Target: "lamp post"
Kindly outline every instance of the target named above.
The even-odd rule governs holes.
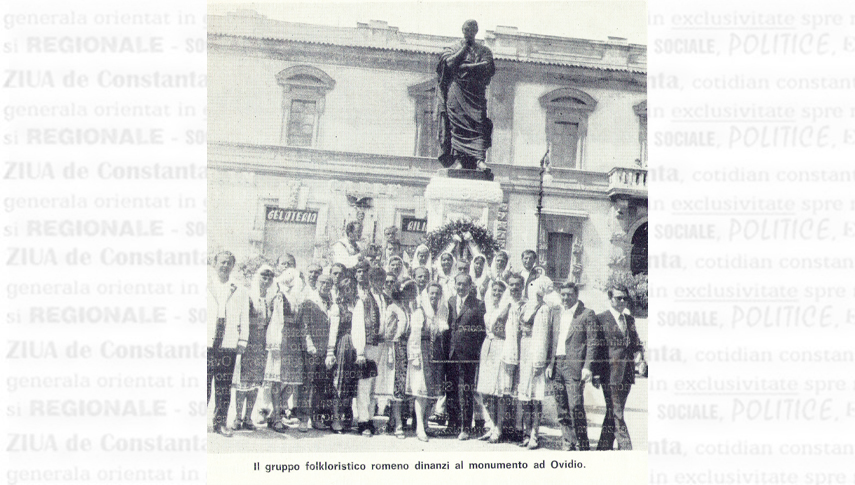
[[[549,155],[550,152],[549,147],[540,162],[540,172],[539,189],[537,207],[537,222],[536,245],[536,249],[538,256],[538,264],[542,265],[545,257],[541,248],[542,211],[543,207],[544,187],[552,184],[553,180],[553,176],[551,175]]]

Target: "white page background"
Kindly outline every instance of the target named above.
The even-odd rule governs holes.
[[[851,239],[855,234],[852,187],[853,110],[852,82],[855,12],[847,2],[651,2],[648,46],[651,237],[649,482],[654,483],[855,483],[852,465],[853,388],[851,351],[855,314],[850,270],[835,267],[852,256]],[[119,358],[127,346],[203,345],[204,331],[194,309],[202,308],[204,266],[112,265],[114,252],[193,251],[205,255],[205,181],[198,178],[171,180],[103,178],[98,169],[136,166],[205,164],[205,88],[119,88],[100,85],[130,74],[204,74],[205,3],[179,2],[5,2],[3,10],[3,173],[0,184],[4,268],[0,272],[4,349],[0,360],[3,444],[2,469],[6,483],[202,483],[206,472],[204,405],[201,393],[203,358]],[[54,144],[27,142],[32,129],[45,140],[52,129],[97,129],[162,130],[162,145]],[[38,236],[31,221],[118,220],[162,229],[162,236]],[[122,55],[35,51],[32,46],[65,36],[75,38],[123,36],[163,50]],[[76,416],[79,400],[119,401],[148,416]],[[163,319],[161,323],[91,323],[78,318],[118,307],[140,318]],[[169,106],[170,116],[98,116],[96,109],[117,106]],[[166,295],[116,292],[111,283],[172,284]],[[86,116],[28,115],[28,106],[86,106]],[[117,197],[169,200],[169,207],[144,209],[115,207]],[[168,25],[106,25],[134,13],[151,13]],[[70,284],[73,294],[26,295],[35,284],[44,292]],[[87,203],[85,211],[61,208],[72,196]],[[72,163],[89,174],[69,179],[62,172]],[[189,451],[168,451],[175,438],[193,443]],[[389,473],[380,480],[420,479],[415,475]],[[70,14],[88,19],[85,25],[63,24]],[[33,321],[38,314],[52,315],[57,323]],[[769,89],[744,89],[752,83],[766,83]],[[442,478],[454,481],[472,478],[461,474]],[[62,16],[29,18],[29,14],[66,14]],[[711,205],[711,200],[728,200],[731,206]],[[179,106],[194,108],[184,116],[178,116]],[[770,266],[752,270],[751,260]],[[53,255],[58,264],[41,264]],[[73,72],[76,86],[66,85]]]

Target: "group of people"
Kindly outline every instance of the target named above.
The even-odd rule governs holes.
[[[539,447],[539,428],[548,387],[552,388],[562,432],[563,450],[590,450],[583,396],[586,382],[602,388],[606,404],[606,414],[597,449],[632,449],[623,410],[634,379],[635,354],[643,351],[633,319],[626,310],[630,297],[625,287],[608,289],[610,308],[597,316],[578,299],[579,289],[572,281],[555,285],[537,265],[537,253],[524,251],[519,272],[511,271],[508,252],[498,251],[490,265],[467,234],[457,240],[472,248],[471,262],[464,251],[445,251],[433,257],[425,246],[419,246],[408,263],[398,255],[387,256],[384,266],[361,253],[355,240],[357,228],[349,223],[346,237],[331,248],[334,261],[328,269],[313,262],[301,275],[292,256],[284,256],[274,265],[261,265],[255,273],[248,291],[230,278],[236,260],[229,251],[217,254],[208,294],[208,400],[215,383],[214,432],[231,437],[234,430],[255,430],[251,417],[260,390],[267,394],[271,404],[266,425],[281,434],[291,428],[283,418],[291,412],[300,432],[312,427],[338,433],[354,430],[365,436],[376,434],[374,415],[388,411],[387,431],[404,440],[410,430],[421,441],[430,439],[428,420],[446,424],[443,433],[464,440],[474,437],[493,443],[511,441],[532,450]],[[235,386],[235,419],[231,426],[226,421],[233,381]]]

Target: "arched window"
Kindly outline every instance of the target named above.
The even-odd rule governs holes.
[[[630,264],[630,269],[633,275],[643,273],[648,274],[648,224],[645,222],[637,228],[632,237]]]
[[[555,167],[572,168],[582,168],[584,149],[584,142],[587,132],[588,115],[596,109],[597,101],[589,95],[579,90],[571,88],[559,88],[540,97],[539,102],[546,112],[546,131],[547,139],[550,149],[550,161]]]
[[[331,77],[321,70],[311,66],[300,65],[287,68],[276,75],[277,82],[283,87],[283,122],[281,136],[281,143],[290,146],[311,147],[316,146],[320,131],[320,117],[324,110],[324,103],[327,92],[333,89],[335,82]]]

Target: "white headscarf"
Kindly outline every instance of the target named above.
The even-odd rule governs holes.
[[[503,282],[499,281],[493,283],[487,291],[485,298],[486,311],[485,316],[485,325],[487,330],[490,335],[495,336],[494,328],[499,317],[507,307],[511,305],[512,301],[508,294],[507,285]],[[505,289],[499,301],[497,302],[493,299],[492,292],[492,287],[497,284],[503,286]]]
[[[288,268],[277,278],[276,282],[279,286],[279,290],[286,297],[292,309],[295,313],[297,308],[301,302],[302,296],[303,283],[300,277],[299,271],[295,268]]]
[[[410,262],[410,267],[411,273],[414,273],[414,270],[419,267],[425,267],[430,269],[430,249],[424,244],[420,244],[415,250],[412,258]],[[419,260],[419,254],[424,254],[425,252],[428,256],[427,260],[425,264],[421,264]]]
[[[436,325],[439,331],[443,331],[448,329],[448,306],[446,302],[446,297],[444,287],[443,285],[439,285],[441,288],[441,292],[438,304],[438,308],[435,312],[430,302],[429,291],[432,285],[429,285],[426,291],[422,292],[419,296],[421,300],[421,307],[425,314],[428,324]]]
[[[261,297],[261,276],[265,271],[269,271],[275,275],[275,272],[271,266],[267,264],[264,264],[259,267],[253,275],[250,286],[250,296],[257,312],[267,314],[270,304],[277,292],[275,281],[268,288],[265,296]]]
[[[447,251],[440,254],[436,259],[434,265],[434,280],[442,283],[455,274],[456,268],[455,268],[457,261],[453,254]],[[448,273],[443,271],[441,261],[442,257],[447,254],[451,257],[452,261],[451,267]]]
[[[473,282],[473,286],[478,290],[478,298],[486,301],[486,292],[490,289],[488,285],[491,279],[490,270],[486,263],[486,257],[479,254],[474,257],[470,266],[470,276]],[[484,266],[480,277],[475,276],[475,261],[480,258],[484,260]]]
[[[504,250],[499,250],[494,256],[490,268],[490,272],[492,280],[501,280],[507,283],[507,278],[511,271],[510,264],[510,258],[508,252]],[[504,254],[507,261],[504,269],[500,270],[497,266],[498,254]]]
[[[396,277],[399,282],[402,282],[411,279],[410,274],[407,270],[402,257],[396,255],[391,257],[387,263],[385,270],[386,270],[387,274],[392,274],[391,267],[391,262],[398,259],[401,263],[401,268],[400,272]]]
[[[545,276],[541,276],[530,283],[529,290],[529,299],[524,308],[522,317],[523,321],[528,321],[533,315],[539,304],[538,297],[542,299],[547,295],[553,291],[553,283],[551,279]],[[544,298],[544,304],[549,305],[545,300]]]

